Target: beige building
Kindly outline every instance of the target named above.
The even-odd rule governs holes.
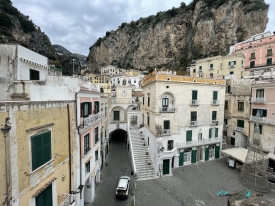
[[[226,78],[231,78],[232,76],[234,77],[241,78],[244,74],[244,57],[240,52],[239,54],[235,54],[224,56],[218,56],[201,59],[197,60],[191,65],[189,69],[190,71],[190,76],[198,77],[211,78],[215,78],[220,75],[222,75]]]
[[[8,167],[8,172],[4,171],[1,163],[1,179],[3,173],[7,175],[7,180],[1,180],[2,185],[0,190],[1,194],[1,203],[7,203],[15,205],[44,205],[48,202],[54,205],[60,205],[67,198],[71,198],[70,193],[72,189],[71,180],[71,173],[72,165],[69,157],[70,153],[70,149],[73,145],[72,136],[73,132],[72,121],[75,117],[75,103],[68,101],[66,102],[53,101],[49,102],[0,102],[1,112],[1,125],[10,125],[10,129],[6,130],[5,126],[1,126],[1,143],[4,139],[9,140],[3,145],[6,150],[6,157],[9,157],[4,165]],[[8,199],[5,198],[6,191],[8,188]],[[9,121],[5,121],[4,117],[9,117]],[[9,186],[6,184],[12,184]]]
[[[159,176],[172,173],[171,168],[201,161],[206,161],[220,157],[220,150],[222,142],[223,123],[224,113],[225,85],[225,80],[221,79],[193,77],[187,76],[179,76],[167,71],[155,71],[146,76],[143,82],[143,93],[142,112],[144,128],[143,130],[144,136],[148,138],[147,140],[153,165]]]

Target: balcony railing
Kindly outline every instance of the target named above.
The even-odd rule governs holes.
[[[170,133],[170,129],[163,129],[162,134],[165,135],[171,134]]]
[[[264,117],[250,116],[250,121],[255,122],[257,122],[263,124],[275,125],[275,119],[269,119]]]
[[[275,62],[270,63],[258,64],[253,65],[245,66],[245,68],[252,68],[259,67],[268,66],[275,65]]]
[[[254,103],[266,103],[267,99],[263,97],[257,97],[255,98],[251,98],[251,102]]]
[[[196,127],[197,125],[197,121],[190,121],[190,126],[192,127]]]
[[[63,193],[58,197],[61,198],[62,204],[61,202],[60,206],[69,206],[74,205],[75,202],[72,195],[70,194],[65,194]]]
[[[199,104],[198,100],[192,100],[191,105],[194,106],[198,106]]]
[[[229,65],[229,68],[235,68],[235,65]]]
[[[235,129],[236,131],[244,133],[245,131],[245,129],[241,127],[235,126]]]
[[[218,125],[219,123],[219,121],[217,120],[212,120],[212,125]]]
[[[98,113],[86,118],[85,117],[83,122],[85,127],[86,126],[91,125],[102,119],[105,115],[105,112],[100,112]]]
[[[160,110],[160,112],[169,113],[174,113],[175,112],[175,108],[165,107],[161,107]]]
[[[217,106],[219,105],[219,100],[212,100],[212,105]]]
[[[218,137],[214,138],[204,139],[200,140],[192,141],[176,143],[176,145],[175,146],[180,148],[185,147],[191,147],[203,145],[215,143],[221,142],[222,140],[222,138],[219,138]]]

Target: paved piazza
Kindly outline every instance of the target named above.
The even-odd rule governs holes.
[[[206,162],[202,162],[181,167],[173,169],[173,176],[162,177],[154,180],[145,180],[136,182],[136,194],[135,198],[136,202],[135,206],[180,206],[184,205],[195,206],[227,206],[227,197],[220,197],[216,196],[216,192],[223,190],[228,191],[231,193],[246,189],[247,189],[239,180],[240,172],[228,167],[226,163],[226,158],[219,159]],[[275,194],[274,191],[263,196],[275,198]]]

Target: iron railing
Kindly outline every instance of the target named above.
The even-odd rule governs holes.
[[[245,131],[245,129],[241,127],[235,126],[235,129],[236,131],[244,133]]]
[[[192,127],[197,126],[197,121],[190,121],[190,126],[194,126]]]
[[[256,122],[264,124],[275,125],[275,119],[269,119],[264,117],[250,116],[250,121]]]
[[[266,103],[267,99],[263,97],[257,97],[255,98],[251,98],[251,102],[254,103]]]
[[[198,100],[192,100],[191,105],[196,106],[200,105],[199,104]]]
[[[212,105],[217,106],[219,105],[219,100],[212,100]]]
[[[93,115],[89,117],[85,118],[84,119],[83,124],[84,122],[84,126],[91,125],[102,119],[104,116],[105,118],[105,112],[100,112],[98,113]]]
[[[165,113],[174,113],[175,112],[175,108],[165,107],[161,107],[160,110],[160,112]]]
[[[190,141],[177,143],[175,146],[180,148],[183,147],[191,147],[203,145],[208,144],[217,143],[222,141],[222,138],[216,137],[217,138],[202,139],[203,140]]]

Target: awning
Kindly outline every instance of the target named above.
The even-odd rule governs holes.
[[[243,163],[244,163],[248,152],[249,151],[245,148],[229,148],[231,149],[227,149],[220,151],[223,153],[233,158],[242,162]]]

